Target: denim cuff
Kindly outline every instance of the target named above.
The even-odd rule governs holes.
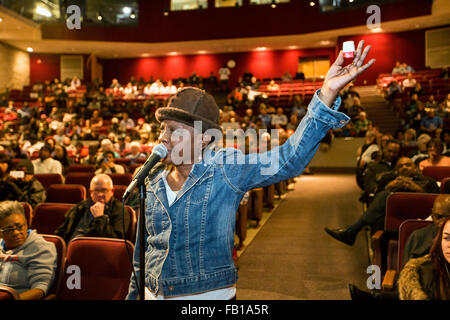
[[[338,129],[343,127],[350,121],[350,117],[345,114],[341,112],[337,111],[341,104],[342,100],[339,95],[334,102],[332,107],[326,106],[320,99],[318,95],[320,91],[320,89],[315,92],[315,93],[311,101],[310,106],[308,109],[310,116],[318,120],[327,124],[333,129]]]

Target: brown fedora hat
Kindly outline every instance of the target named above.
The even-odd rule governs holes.
[[[218,123],[219,121],[219,108],[211,95],[200,89],[192,87],[186,87],[181,90],[175,95],[171,97],[167,106],[162,108],[157,109],[155,115],[158,122],[162,122],[164,120],[172,120],[184,123],[190,126],[194,126],[194,121],[202,121],[202,133],[211,128],[222,130]]]

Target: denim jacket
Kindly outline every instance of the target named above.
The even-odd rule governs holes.
[[[273,184],[300,175],[315,154],[321,140],[329,129],[342,128],[351,118],[337,111],[342,100],[338,97],[331,109],[323,104],[318,97],[318,90],[310,102],[307,114],[302,120],[295,132],[284,144],[264,153],[244,155],[238,149],[226,148],[204,155],[202,161],[195,164],[172,206],[169,207],[164,182],[162,178],[164,165],[156,166],[146,179],[147,192],[145,218],[145,279],[146,287],[155,294],[161,294],[167,297],[200,293],[231,286],[237,282],[237,272],[234,265],[232,254],[234,243],[235,217],[241,199],[248,190]],[[140,275],[139,266],[139,240],[142,235],[138,231],[134,256],[134,266],[138,280]],[[132,274],[127,299],[136,299],[138,295],[135,279]]]

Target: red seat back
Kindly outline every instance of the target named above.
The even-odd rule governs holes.
[[[133,253],[134,247],[131,242],[117,239],[88,237],[78,237],[68,243],[66,266],[75,265],[79,267],[81,278],[80,289],[70,289],[65,285],[60,287],[58,294],[58,299],[65,300],[124,300],[127,294],[131,273],[130,257]],[[66,283],[67,279],[72,273],[64,273],[63,283]]]
[[[83,185],[88,191],[90,188],[90,183],[95,174],[94,172],[71,172],[66,175],[66,179],[65,183],[68,184],[76,184]]]
[[[402,222],[408,219],[424,219],[431,215],[431,213],[434,201],[438,194],[414,193],[406,193],[400,192],[398,193],[394,193],[388,196],[386,204],[385,230],[397,232]]]
[[[65,269],[66,253],[66,244],[64,240],[60,237],[55,235],[42,234],[45,240],[54,244],[57,252],[57,265],[53,282],[48,291],[46,295],[52,294],[56,294],[60,285],[61,285],[63,274],[63,270]]]
[[[36,229],[38,233],[43,234],[54,234],[55,230],[64,222],[64,217],[68,210],[74,206],[74,204],[54,203],[40,203],[34,210],[32,222],[32,229]]]
[[[47,190],[50,185],[55,184],[61,184],[63,183],[63,179],[62,175],[58,174],[35,174],[34,177],[39,180],[45,189]]]
[[[108,174],[111,178],[113,182],[113,185],[123,185],[127,186],[131,183],[132,179],[132,174],[130,173],[125,173],[121,174],[117,173],[110,173],[112,174]]]
[[[123,195],[125,192],[127,188],[127,186],[123,185],[114,185],[113,189],[114,195],[115,198],[122,202]]]
[[[70,165],[68,168],[67,173],[76,172],[90,172],[94,173],[95,171],[95,167],[94,165],[90,165],[74,164],[75,165]]]
[[[423,175],[430,177],[436,180],[437,181],[441,181],[445,178],[450,177],[450,167],[444,167],[431,166],[427,167],[424,167],[423,171]]]
[[[32,223],[32,216],[33,210],[30,204],[29,204],[25,202],[21,202],[22,206],[23,206],[25,215],[28,223],[28,228],[30,228]]]
[[[399,230],[399,239],[398,258],[397,267],[398,265],[400,270],[401,270],[404,251],[405,246],[408,239],[412,232],[427,226],[433,223],[433,221],[419,220],[410,219],[405,221],[400,225]]]
[[[47,195],[46,202],[57,203],[71,203],[75,204],[81,201],[86,199],[86,189],[83,185],[75,184],[54,184],[49,186],[47,190]]]

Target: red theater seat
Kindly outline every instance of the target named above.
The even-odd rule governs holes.
[[[29,204],[25,202],[21,202],[22,206],[23,206],[25,215],[28,223],[28,227],[30,228],[32,223],[32,214],[33,210],[30,204]]]
[[[19,293],[14,289],[7,286],[1,285],[0,286],[0,300],[20,300]]]
[[[94,173],[95,171],[95,166],[93,165],[88,165],[76,164],[74,165],[70,165],[68,168],[67,173],[78,172],[90,172]]]
[[[113,182],[114,185],[123,185],[127,186],[131,183],[132,179],[132,174],[130,173],[118,174],[120,173],[110,173],[112,174],[108,174],[111,178]]]
[[[450,167],[441,167],[432,166],[428,167],[424,167],[423,171],[423,175],[430,177],[436,180],[437,181],[441,181],[445,178],[450,177]]]
[[[40,203],[34,210],[32,222],[32,229],[36,229],[38,233],[43,234],[54,234],[55,230],[64,222],[64,217],[68,210],[74,206],[74,204],[52,203]]]
[[[86,237],[76,238],[69,242],[67,250],[66,270],[62,283],[65,283],[74,270],[67,270],[71,266],[77,266],[81,277],[80,289],[69,289],[67,285],[60,286],[58,293],[58,299],[65,300],[124,300],[127,294],[131,273],[130,257],[129,253],[132,257],[134,247],[131,242],[117,239]]]
[[[75,204],[81,201],[86,199],[86,189],[83,185],[75,184],[54,184],[49,186],[47,190],[47,195],[46,202],[53,203],[70,203]]]
[[[55,235],[42,234],[45,240],[54,244],[57,252],[57,265],[53,282],[49,289],[45,298],[46,300],[55,299],[58,289],[61,284],[63,275],[63,270],[65,270],[66,250],[66,244],[64,240],[60,237]]]
[[[66,179],[65,183],[68,184],[76,184],[83,185],[88,191],[90,188],[90,183],[95,174],[94,172],[71,172],[66,175]]]
[[[58,174],[35,174],[34,177],[39,180],[45,189],[47,190],[50,185],[55,184],[61,184],[63,183],[63,179],[62,175]]]

